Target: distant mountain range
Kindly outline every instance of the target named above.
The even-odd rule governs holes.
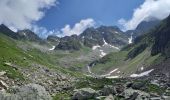
[[[105,44],[106,43],[113,47],[120,48],[124,47],[125,46],[131,42],[132,38],[135,38],[149,31],[149,29],[154,28],[160,21],[155,19],[155,20],[147,22],[148,21],[144,21],[139,24],[135,30],[130,30],[126,32],[121,31],[118,27],[114,26],[101,26],[97,28],[89,28],[84,31],[84,32],[77,36],[77,35],[68,36],[62,37],[61,38],[56,36],[48,36],[46,40],[44,40],[38,37],[35,33],[30,30],[26,29],[24,30],[20,30],[17,32],[16,33],[10,30],[9,28],[2,24],[1,26],[0,24],[0,32],[4,33],[8,36],[18,40],[24,40],[38,42],[48,42],[54,46],[55,46],[55,49],[64,50],[79,50],[83,47],[81,46],[86,46],[91,48],[94,46],[101,46]],[[132,35],[133,37],[130,36]],[[133,36],[132,34],[133,32]]]

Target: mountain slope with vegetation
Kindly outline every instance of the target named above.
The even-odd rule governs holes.
[[[147,33],[135,39],[133,44],[131,44],[123,48],[120,52],[114,53],[112,53],[106,56],[101,59],[94,62],[95,63],[94,66],[91,66],[93,71],[97,73],[108,73],[108,71],[118,68],[119,69],[112,74],[114,75],[126,76],[128,75],[129,76],[134,73],[138,72],[142,72],[144,70],[148,69],[149,66],[158,64],[158,62],[162,62],[162,61],[164,57],[164,60],[168,59],[169,55],[169,33],[170,25],[169,21],[170,17],[169,17],[164,20],[156,27],[152,29]]]

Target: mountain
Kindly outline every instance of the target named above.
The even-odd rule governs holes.
[[[113,45],[117,47],[121,47],[119,48],[123,47],[123,46],[128,44],[128,38],[118,27],[112,26],[101,26],[95,29],[93,28],[86,29],[80,36],[82,39],[85,45],[91,47],[96,45],[100,45],[100,46],[104,44],[106,42],[111,45]]]
[[[26,30],[20,30],[15,34],[18,34],[19,35],[21,40],[35,41],[38,41],[36,42],[41,41],[43,40],[37,35],[35,33],[28,29],[24,29]]]
[[[10,37],[15,39],[19,39],[21,37],[19,35],[11,30],[3,24],[1,24],[0,27],[0,32]]]
[[[62,38],[60,38],[60,42],[59,43],[55,48],[55,49],[66,50],[80,50],[81,46],[81,41],[80,43],[79,38],[77,35],[73,35],[71,36],[66,36]]]
[[[109,54],[102,58],[93,62],[93,66],[92,64],[91,69],[94,73],[102,74],[100,73],[108,73],[108,71],[117,69],[115,70],[117,71],[112,72],[112,75],[123,76],[128,76],[129,74],[129,78],[134,73],[144,72],[143,71],[154,69],[156,70],[158,68],[156,67],[153,66],[158,66],[157,64],[161,65],[165,65],[162,63],[167,63],[167,62],[170,56],[169,51],[170,53],[170,34],[169,36],[170,28],[170,15],[169,17],[162,21],[154,28],[153,28],[146,33],[136,38],[133,43],[125,47],[119,52]],[[166,74],[169,75],[168,68]],[[159,72],[163,71],[161,70],[160,69],[161,67],[160,68],[159,66]],[[165,67],[166,66],[161,66],[163,67]]]
[[[27,29],[23,30],[19,30],[18,32],[14,32],[11,30],[6,26],[2,24],[1,26],[0,24],[0,32],[5,35],[17,40],[25,40],[37,42],[42,42],[43,41],[40,37],[30,30]]]
[[[101,26],[97,28],[90,28],[86,29],[83,33],[78,36],[77,35],[67,36],[66,36],[62,38],[58,39],[60,41],[58,45],[57,44],[56,49],[69,50],[73,49],[74,50],[79,50],[81,47],[82,46],[90,47],[91,48],[95,46],[102,46],[106,44],[108,44],[108,46],[112,47],[121,48],[126,45],[128,44],[128,36],[117,27],[113,26]],[[51,37],[46,38],[48,39]]]
[[[50,35],[47,37],[47,41],[52,43],[55,44],[59,43],[60,39],[58,36]]]
[[[160,22],[160,20],[153,18],[152,19],[152,20],[147,21],[143,21],[140,23],[138,25],[135,30],[129,30],[125,32],[130,35],[133,33],[133,37],[135,38],[145,33],[146,33],[153,28],[157,26]]]

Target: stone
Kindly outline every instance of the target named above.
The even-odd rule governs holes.
[[[100,92],[101,95],[103,96],[107,96],[111,94],[114,94],[112,95],[116,94],[116,90],[114,86],[107,85],[105,86],[104,87]]]
[[[127,89],[126,89],[123,94],[124,94],[125,99],[130,100],[149,100],[147,99],[151,96],[147,93],[143,92],[139,90]]]
[[[73,95],[72,99],[75,100],[85,100],[95,98],[96,94],[97,95],[96,91],[90,88],[81,88],[83,89],[73,90],[76,91]]]
[[[145,86],[145,83],[143,82],[134,82],[131,87],[134,89],[139,90]]]
[[[115,100],[113,96],[114,95],[110,95],[108,96],[103,100]]]
[[[119,84],[120,85],[115,86],[116,92],[118,94],[120,94],[124,91],[125,87],[123,85]]]
[[[8,89],[8,86],[4,81],[0,80],[0,87],[1,87],[6,90]]]
[[[0,76],[2,76],[6,74],[6,72],[5,71],[1,71],[0,74]]]
[[[4,92],[0,92],[0,100],[52,100],[51,96],[46,92],[45,88],[37,84],[29,84],[24,86],[18,87],[14,87],[10,89],[9,88],[9,93]]]

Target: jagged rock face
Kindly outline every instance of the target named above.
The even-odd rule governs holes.
[[[27,30],[21,30],[16,33],[20,35],[20,39],[23,40],[35,41],[39,42],[37,41],[41,41],[41,37],[40,39],[35,33],[30,30],[26,29]]]
[[[168,18],[164,20],[161,24],[156,30],[157,31],[154,31],[153,37],[155,38],[155,42],[152,48],[152,55],[157,55],[155,54],[161,53],[165,55],[166,57],[170,57],[170,52],[169,54],[170,50],[170,33],[169,35],[170,31],[170,15]]]
[[[91,47],[95,45],[102,45],[106,42],[111,45],[118,46],[116,47],[121,47],[127,44],[128,44],[128,38],[122,31],[121,32],[119,28],[110,26],[101,26],[101,27],[94,29],[96,28],[89,28],[84,31],[80,36],[84,44],[85,45],[89,47]]]
[[[79,37],[76,35],[71,35],[73,36],[68,36],[61,38],[59,43],[56,47],[55,49],[58,50],[56,49],[65,50],[80,50],[81,46],[81,42],[79,41]]]
[[[91,47],[98,44],[99,45],[103,45],[104,44],[103,39],[103,37],[101,33],[97,30],[93,28],[89,28],[85,30],[80,36],[85,46]]]
[[[83,33],[78,36],[77,35],[67,36],[60,38],[56,36],[50,36],[46,39],[49,41],[56,42],[56,41],[60,41],[56,47],[56,49],[65,50],[78,50],[82,47],[80,46],[83,45],[92,48],[94,46],[99,45],[101,46],[105,44],[106,43],[110,45],[112,45],[118,47],[122,47],[128,44],[128,36],[123,33],[118,27],[106,26],[100,26],[102,27],[94,28],[90,28],[86,29]]]
[[[60,39],[60,38],[56,36],[51,35],[47,37],[47,41],[54,43],[59,43]]]
[[[115,46],[120,47],[125,45],[128,44],[128,38],[118,27],[114,27],[110,26],[111,27],[102,26],[97,29],[97,30],[101,32],[102,32],[103,37],[107,43],[108,43]]]

